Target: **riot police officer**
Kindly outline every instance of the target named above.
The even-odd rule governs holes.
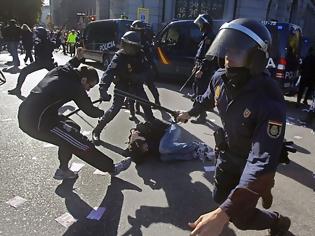
[[[159,93],[154,83],[154,79],[155,79],[158,73],[156,66],[153,59],[153,45],[152,41],[153,37],[153,33],[152,31],[145,22],[139,20],[135,20],[131,25],[130,30],[133,31],[138,32],[140,33],[141,41],[141,45],[142,43],[144,53],[146,57],[150,64],[150,68],[152,69],[152,74],[156,75],[154,76],[149,76],[145,82],[153,96],[156,104],[160,105]],[[136,107],[140,107],[138,103]]]
[[[195,73],[195,76],[193,84],[193,94],[190,96],[195,97],[201,95],[205,92],[208,86],[209,81],[215,68],[213,68],[211,61],[205,58],[205,55],[211,44],[214,38],[214,35],[212,29],[212,20],[210,16],[206,14],[201,14],[193,21],[199,28],[202,33],[202,38],[199,45],[195,58],[195,64],[192,73]],[[205,123],[206,119],[206,110],[199,115],[198,119],[191,121],[194,123]],[[210,111],[213,108],[209,108]]]
[[[140,36],[137,32],[129,31],[121,37],[121,50],[117,51],[111,61],[108,67],[104,73],[99,86],[101,99],[108,100],[107,90],[111,82],[115,82],[115,88],[137,94],[138,96],[148,100],[148,98],[144,90],[143,85],[144,82],[149,75],[150,71],[149,64],[141,49],[142,47]],[[98,124],[92,133],[92,137],[93,141],[96,145],[100,144],[100,134],[104,127],[117,115],[121,108],[125,99],[124,97],[118,95],[114,92],[112,107],[104,113],[103,117],[99,120]],[[142,107],[144,111],[145,120],[151,120],[155,118],[149,105],[143,105]]]
[[[271,39],[270,33],[264,25],[254,20],[248,19],[237,19],[223,25],[207,53],[207,56],[220,58],[219,62],[221,67],[213,76],[205,93],[196,100],[191,111],[179,113],[178,121],[185,121],[191,117],[200,114],[210,103],[214,102],[219,112],[224,127],[215,132],[215,137],[217,153],[217,158],[213,196],[214,200],[221,205],[217,209],[201,216],[193,223],[189,224],[193,230],[191,235],[219,235],[228,220],[241,230],[257,230],[270,229],[270,235],[285,235],[290,226],[290,219],[274,212],[258,209],[256,206],[259,198],[262,198],[263,208],[269,208],[272,204],[271,190],[274,184],[274,176],[280,159],[284,138],[286,119],[285,105],[283,96],[276,82],[272,80],[269,74],[265,71]]]
[[[53,40],[48,37],[48,34],[46,29],[42,27],[37,27],[35,31],[34,47],[35,53],[35,61],[30,64],[22,69],[18,78],[17,84],[15,88],[8,91],[9,94],[20,96],[21,94],[21,88],[27,76],[32,73],[38,70],[45,69],[49,71],[53,69],[55,65],[52,52],[53,53],[54,49],[59,48],[61,43],[59,37],[60,35],[56,37],[56,40]]]

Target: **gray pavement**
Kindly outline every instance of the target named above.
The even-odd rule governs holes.
[[[142,235],[146,236],[169,235],[189,235],[188,221],[192,221],[202,214],[217,207],[210,196],[213,186],[212,172],[205,172],[204,166],[211,166],[211,162],[202,163],[198,161],[165,163],[152,159],[139,166],[132,165],[128,170],[113,178],[108,175],[94,175],[95,168],[86,164],[82,169],[76,181],[56,181],[52,177],[58,165],[57,148],[31,138],[19,130],[16,115],[21,100],[15,96],[8,95],[7,90],[15,86],[18,74],[5,73],[8,82],[0,87],[1,156],[0,161],[0,235],[38,235],[42,236],[73,235]],[[315,235],[315,199],[314,195],[315,183],[314,173],[315,167],[314,155],[315,149],[314,143],[315,137],[311,128],[305,127],[297,118],[303,117],[303,113],[296,109],[292,99],[288,97],[288,123],[286,133],[286,139],[295,141],[298,152],[291,156],[291,164],[279,167],[276,177],[276,184],[273,190],[274,202],[272,209],[292,218],[291,235],[304,236]],[[128,120],[128,112],[123,109],[113,121],[102,132],[103,145],[99,148],[116,162],[122,159],[121,152],[125,147],[130,128],[135,124]],[[185,140],[201,140],[214,147],[213,128],[221,124],[216,113],[208,113],[208,123],[204,125],[195,125],[190,122],[182,125]],[[184,110],[190,108],[192,102],[177,92],[180,86],[163,83],[157,83],[161,97],[161,103],[169,108]],[[82,113],[73,115],[73,119],[80,124],[84,133],[91,137],[92,126],[96,126],[97,120],[88,117]],[[37,84],[47,71],[41,70],[30,75],[26,80],[21,91],[24,96]],[[240,235],[266,235],[267,231],[240,231],[230,224],[223,232],[223,236]],[[54,220],[65,213],[70,213],[77,221],[67,228]],[[101,206],[107,208],[101,220],[90,220],[86,218],[93,208]],[[27,201],[16,209],[10,206],[6,202],[16,196],[24,197]],[[0,69],[6,68],[4,64],[10,57],[5,53],[0,53]],[[69,58],[58,52],[55,56],[59,64],[65,63]],[[90,93],[93,100],[98,98],[98,88],[93,88]],[[75,104],[69,103],[64,109],[66,113],[75,108]],[[169,115],[154,111],[157,117],[169,119]],[[101,103],[100,108],[108,109],[111,103]],[[73,162],[83,162],[74,156]]]

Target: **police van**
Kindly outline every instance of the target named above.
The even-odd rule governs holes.
[[[84,58],[94,60],[102,63],[104,66],[106,68],[114,54],[120,47],[120,40],[125,32],[129,31],[131,25],[133,21],[124,19],[108,19],[106,20],[102,20],[90,22],[86,27],[83,34],[83,47],[85,48],[84,53]]]
[[[273,78],[277,80],[285,96],[286,95],[294,95],[298,90],[298,83],[299,73],[298,69],[301,62],[301,53],[300,53],[302,41],[302,31],[300,27],[294,24],[288,23],[281,23],[274,21],[261,21],[267,27],[271,34],[272,38],[272,43],[269,57],[267,67],[271,74]]]
[[[193,20],[177,20],[169,23],[157,34],[155,41],[156,63],[160,78],[161,77],[172,78],[183,82],[190,75],[194,62],[194,58],[197,51],[198,45],[201,39],[201,33],[198,27],[193,22]],[[278,81],[282,90],[285,95],[292,95],[296,93],[297,89],[297,82],[299,75],[298,70],[300,62],[300,49],[302,33],[301,28],[296,25],[288,23],[280,23],[273,21],[265,21],[261,22],[268,28],[272,36],[272,42],[270,56],[268,60],[267,67],[271,73],[272,77]],[[225,21],[223,20],[213,20],[213,29],[214,33],[217,33],[220,27]]]
[[[194,64],[194,58],[198,49],[198,45],[201,40],[202,34],[199,29],[197,25],[193,23],[193,20],[176,20],[169,23],[159,32],[155,38],[154,42],[155,58],[156,65],[160,78],[165,78],[174,80],[179,81],[185,81],[190,74]],[[213,25],[214,33],[217,33],[220,26],[226,21],[220,20],[213,20]]]

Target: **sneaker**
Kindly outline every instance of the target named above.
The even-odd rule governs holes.
[[[55,173],[53,177],[54,179],[59,180],[70,179],[74,179],[78,177],[78,174],[68,169],[69,170],[63,170],[59,168],[58,168]]]
[[[204,143],[200,143],[196,142],[194,143],[198,146],[197,147],[193,154],[194,159],[200,159],[201,161],[205,161],[206,159],[210,161],[213,161],[215,157],[215,153],[213,149],[209,146]]]
[[[12,95],[20,96],[21,94],[21,90],[17,88],[13,88],[15,89],[8,90],[8,93]]]
[[[273,228],[269,230],[269,236],[283,236],[287,235],[288,232],[291,224],[291,220],[287,217],[283,216],[278,213],[278,218],[276,224]]]
[[[119,162],[114,165],[114,171],[109,173],[112,174],[110,175],[115,176],[117,175],[121,172],[129,168],[129,167],[131,163],[131,157],[128,157],[123,160]]]
[[[96,127],[92,132],[92,141],[95,146],[99,146],[101,143],[100,135],[101,131],[99,131]]]

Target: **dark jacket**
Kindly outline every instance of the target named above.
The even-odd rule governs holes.
[[[22,43],[25,50],[31,50],[33,46],[33,32],[25,30],[22,30],[21,33],[22,39]]]
[[[122,86],[122,88],[127,90],[131,84],[136,84],[138,83],[143,84],[147,77],[150,72],[149,67],[149,63],[146,59],[143,52],[141,52],[137,55],[133,56],[127,55],[122,50],[118,50],[115,54],[106,70],[103,75],[101,79],[100,85],[100,94],[104,91],[106,92],[111,83],[113,82],[117,85]]]
[[[61,44],[60,38],[58,37],[57,36],[57,40],[52,39],[48,39],[48,38],[41,41],[36,41],[34,42],[35,60],[36,61],[44,63],[53,61],[53,53],[54,49],[58,49]]]
[[[78,67],[80,63],[76,58],[72,58],[66,65],[57,67],[49,72],[30,93],[28,97],[24,100],[20,106],[18,115],[20,128],[23,130],[28,129],[45,130],[53,127],[55,123],[59,118],[58,109],[66,103],[72,101],[74,101],[81,110],[89,116],[95,118],[103,116],[103,111],[93,106],[91,100],[81,83],[81,78],[77,71],[74,67]]]
[[[18,42],[20,41],[21,33],[21,28],[19,26],[15,25],[8,25],[10,26],[6,26],[3,30],[3,36],[5,41],[10,42]]]
[[[250,78],[237,93],[232,94],[226,84],[225,69],[220,69],[214,75],[211,80],[207,91],[201,96],[197,98],[193,108],[189,112],[190,115],[196,115],[205,109],[214,100],[220,115],[225,133],[228,148],[221,156],[229,167],[229,171],[233,172],[241,177],[238,185],[232,192],[238,189],[250,189],[249,193],[254,193],[260,196],[264,190],[265,186],[260,180],[266,181],[263,176],[269,176],[272,178],[278,165],[284,137],[286,120],[286,115],[284,99],[278,85],[270,78],[269,74],[264,73],[254,78]],[[251,198],[240,193],[236,198],[230,197],[220,206],[232,217],[239,212],[233,210],[237,205],[241,208],[247,197],[249,202]],[[268,181],[274,181],[270,178]]]
[[[133,160],[136,164],[139,164],[151,157],[157,157],[160,155],[159,150],[160,141],[163,136],[165,133],[165,131],[170,125],[160,120],[156,119],[155,119],[148,122],[140,123],[136,126],[135,130],[139,131],[140,135],[139,136],[143,137],[147,140],[145,141],[148,145],[148,149],[149,148],[148,152],[143,153],[137,148],[135,142],[136,142],[134,138],[132,143],[130,140],[132,134],[130,134],[129,139],[129,145],[127,149],[125,150],[124,155],[129,156],[131,156]]]
[[[199,44],[197,52],[195,58],[195,63],[199,68],[202,72],[207,74],[206,76],[210,75],[213,73],[214,69],[213,64],[212,66],[211,60],[206,59],[205,57],[206,53],[211,45],[214,39],[215,35],[214,35],[211,30],[210,32],[204,33],[202,35],[202,39],[200,43]]]

